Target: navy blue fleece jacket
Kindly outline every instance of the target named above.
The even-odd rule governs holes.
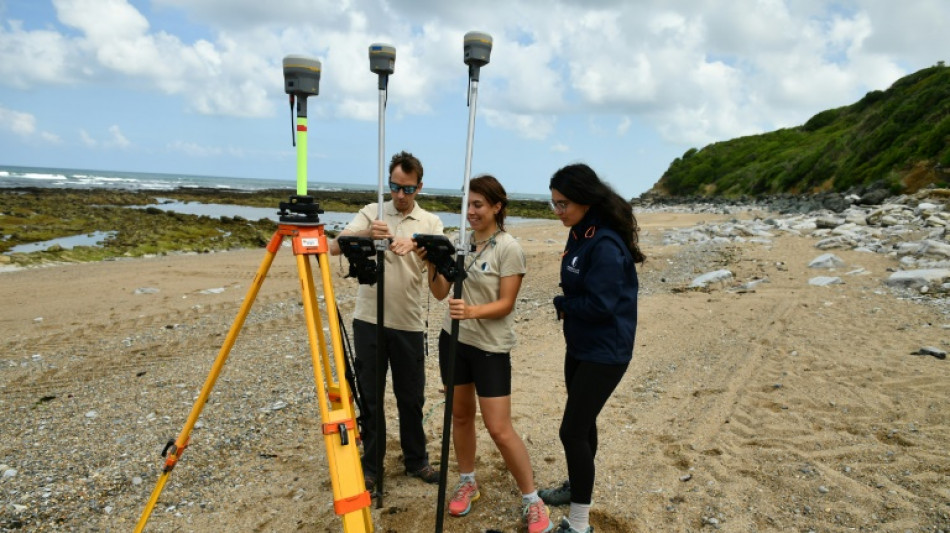
[[[568,356],[580,360],[609,364],[627,364],[632,358],[637,320],[638,279],[632,254],[616,232],[602,224],[591,209],[580,222],[571,228],[561,265],[561,286],[564,294],[555,297],[554,303],[559,318],[563,318],[563,328]]]

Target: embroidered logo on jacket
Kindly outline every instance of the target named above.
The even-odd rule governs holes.
[[[576,255],[571,261],[569,265],[565,269],[574,274],[579,274],[580,272],[579,268],[577,268],[578,257]]]

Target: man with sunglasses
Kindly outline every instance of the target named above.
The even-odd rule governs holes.
[[[425,263],[414,252],[412,237],[416,234],[443,234],[443,224],[437,216],[421,208],[414,200],[422,188],[423,167],[420,161],[410,153],[402,151],[392,157],[389,167],[390,201],[383,203],[383,220],[378,220],[378,203],[372,203],[361,209],[339,236],[349,235],[370,237],[374,240],[388,239],[391,243],[385,256],[384,335],[383,374],[392,369],[393,390],[398,411],[400,440],[407,475],[419,478],[428,483],[439,483],[439,471],[429,464],[423,423],[423,412],[425,381],[425,339],[426,323],[423,302],[428,293]],[[353,322],[353,335],[355,347],[355,365],[365,410],[361,437],[363,442],[362,464],[367,490],[373,491],[377,480],[376,463],[377,446],[386,446],[384,413],[384,435],[375,435],[379,403],[376,398],[377,320],[377,285],[359,284]],[[329,245],[332,256],[341,254],[339,243],[334,239]]]

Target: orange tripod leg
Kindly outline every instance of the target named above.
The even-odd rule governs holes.
[[[244,299],[243,303],[213,364],[210,372],[180,434],[176,440],[166,446],[163,455],[167,455],[163,471],[151,495],[134,531],[138,533],[143,530],[171,473],[187,446],[191,433],[228,357],[237,337],[256,298],[284,237],[279,230],[272,237],[267,247],[267,252]]]
[[[365,487],[359,449],[355,413],[348,384],[343,378],[345,370],[342,341],[331,278],[325,237],[320,226],[318,233],[300,228],[300,233],[293,240],[302,290],[315,379],[327,453],[336,514],[342,517],[344,532],[364,532],[373,531],[370,507],[372,498]],[[317,255],[322,278],[333,355],[331,359],[320,322],[311,266],[307,255]],[[313,246],[307,246],[307,242],[316,242]]]
[[[298,226],[280,225],[267,247],[267,253],[221,348],[183,429],[176,440],[168,443],[162,454],[167,456],[164,468],[134,531],[138,533],[143,530],[173,469],[187,446],[190,435],[243,325],[284,237],[291,237],[304,301],[305,316],[323,431],[334,498],[334,511],[342,517],[344,533],[368,533],[374,531],[370,510],[371,496],[364,486],[354,405],[347,381],[340,378],[345,375],[342,341],[327,257],[328,246],[322,226]],[[322,276],[333,356],[331,360],[321,322],[309,255],[317,255]]]

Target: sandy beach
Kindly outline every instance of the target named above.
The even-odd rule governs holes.
[[[923,346],[945,347],[950,318],[928,303],[900,297],[881,283],[897,265],[896,257],[848,250],[835,252],[846,264],[836,271],[845,283],[824,287],[810,286],[808,262],[820,253],[809,236],[780,235],[766,243],[736,243],[701,252],[663,242],[664,231],[728,216],[675,213],[638,213],[647,261],[641,268],[640,318],[633,364],[600,417],[596,483],[591,521],[598,533],[728,531],[873,532],[950,531],[950,361],[912,354]],[[263,249],[60,265],[0,272],[0,531],[131,531],[161,473],[161,447],[179,434],[265,254]],[[184,454],[152,514],[148,532],[287,531],[341,531],[332,500],[294,256],[285,246],[276,258]],[[557,431],[564,399],[562,376],[563,342],[550,300],[557,293],[559,257],[567,231],[557,221],[519,223],[509,228],[528,254],[528,270],[516,309],[519,343],[514,352],[513,423],[526,442],[540,488],[560,484],[567,474]],[[388,388],[389,428],[385,506],[372,512],[377,532],[434,531],[437,487],[404,476],[397,438],[395,403]],[[481,430],[477,472],[483,495],[467,518],[444,517],[446,532],[520,531],[520,495],[486,431]],[[436,341],[444,306],[431,298],[426,422],[431,460],[439,461],[443,403],[438,380]],[[357,282],[344,276],[345,264],[332,257],[333,284],[348,330]],[[694,277],[724,267],[734,272],[734,279],[702,289],[687,288]],[[448,459],[450,485],[458,478],[453,458]],[[764,279],[752,289],[736,290],[736,284]],[[556,520],[568,510],[550,508]]]

